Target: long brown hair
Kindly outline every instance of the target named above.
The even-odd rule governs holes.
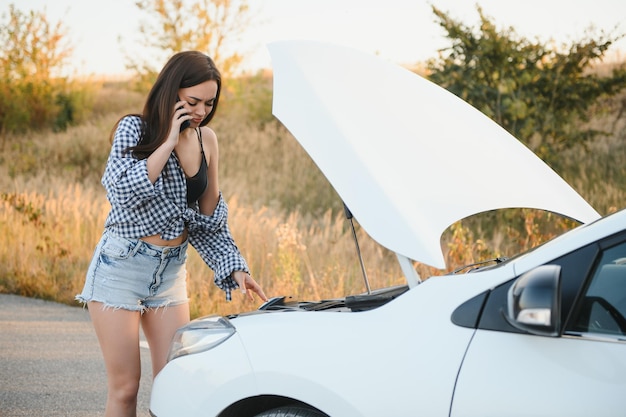
[[[160,72],[148,95],[141,115],[136,115],[142,119],[142,132],[138,145],[129,148],[138,159],[146,158],[165,141],[170,128],[174,105],[178,100],[177,93],[179,89],[191,87],[210,80],[217,81],[217,93],[211,111],[199,125],[204,126],[208,124],[215,114],[218,105],[221,89],[221,75],[211,58],[202,52],[194,51],[185,51],[173,55]]]

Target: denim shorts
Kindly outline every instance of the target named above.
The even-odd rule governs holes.
[[[156,246],[139,239],[124,238],[105,231],[96,248],[87,273],[84,287],[82,293],[76,296],[76,300],[85,303],[92,301],[103,303],[106,307],[143,312],[147,310],[187,303],[188,301],[186,282],[187,241],[178,246]]]

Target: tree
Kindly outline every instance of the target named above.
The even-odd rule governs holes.
[[[199,50],[211,56],[223,75],[233,74],[242,61],[242,55],[229,49],[249,26],[252,20],[246,0],[196,0],[192,1],[174,0],[138,0],[135,5],[150,16],[151,20],[141,22],[139,30],[143,37],[143,44],[149,49],[155,51],[155,55],[149,59],[129,56],[128,68],[140,74],[145,87],[151,84],[157,72],[150,62],[162,63],[173,54],[182,50]]]
[[[626,87],[626,70],[623,65],[613,71],[611,76],[602,77],[592,70],[595,63],[600,62],[611,45],[624,35],[613,36],[600,33],[595,40],[592,33],[587,33],[585,39],[558,48],[538,41],[532,42],[518,36],[512,28],[499,31],[493,21],[477,6],[480,22],[478,30],[464,25],[433,6],[433,11],[452,43],[450,47],[440,51],[439,57],[428,62],[429,78],[465,100],[486,114],[527,145],[546,161],[554,161],[560,151],[578,144],[583,144],[597,136],[608,132],[596,130],[585,126],[594,111],[601,111],[603,104],[602,99],[614,96]]]
[[[8,14],[3,13],[0,25],[0,117],[0,132],[15,132],[24,131],[30,128],[41,128],[54,124],[58,115],[62,113],[64,103],[62,99],[66,85],[61,73],[67,60],[71,56],[72,48],[68,41],[66,28],[60,22],[53,24],[47,20],[45,13],[32,11],[25,14],[10,4]]]

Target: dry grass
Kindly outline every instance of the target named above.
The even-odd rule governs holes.
[[[102,222],[106,213],[102,198],[96,196],[94,192],[77,185],[65,184],[60,181],[48,182],[49,189],[44,193],[37,191],[26,191],[29,184],[15,181],[11,190],[4,191],[0,196],[0,229],[5,237],[0,254],[0,291],[21,294],[27,296],[55,300],[66,303],[71,303],[74,296],[82,286],[78,277],[78,271],[85,271],[93,246],[101,233]]]
[[[29,183],[14,182],[11,190],[2,193],[0,201],[0,229],[6,237],[0,253],[0,291],[76,304],[72,299],[82,288],[85,273],[94,247],[100,237],[109,206],[102,192],[76,184],[68,185],[59,180],[49,181],[46,193],[24,190],[47,180],[38,178]],[[233,233],[255,276],[269,296],[293,296],[297,298],[326,298],[352,292],[362,292],[364,287],[354,253],[353,241],[341,216],[333,216],[330,211],[314,222],[304,221],[296,212],[285,216],[265,207],[257,210],[241,206],[234,196],[229,202]],[[225,303],[223,293],[212,284],[212,273],[203,263],[198,255],[192,249],[188,266],[190,296],[193,316],[215,313],[223,314],[255,308],[236,293],[232,303]],[[362,250],[373,272],[372,285],[379,287],[400,282],[400,273],[389,260],[389,256],[366,237],[362,236]]]

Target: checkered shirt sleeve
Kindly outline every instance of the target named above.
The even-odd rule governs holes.
[[[211,216],[205,216],[194,210],[190,210],[191,217],[188,222],[189,240],[204,261],[214,272],[214,283],[226,293],[226,300],[231,301],[231,291],[239,287],[232,277],[232,272],[241,271],[250,272],[246,262],[235,243],[228,226],[228,207],[220,193],[218,205]]]

